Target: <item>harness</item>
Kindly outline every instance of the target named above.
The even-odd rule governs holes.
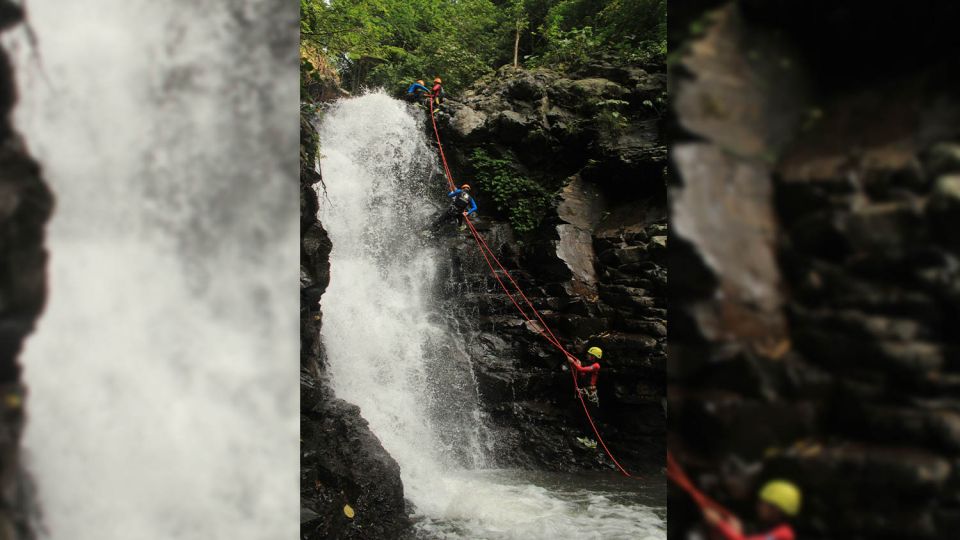
[[[460,210],[464,210],[470,206],[470,196],[466,191],[461,191],[461,193],[457,194],[454,198],[453,202],[455,207]]]

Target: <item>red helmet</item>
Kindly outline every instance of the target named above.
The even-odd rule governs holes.
[[[434,79],[434,83],[438,83],[438,84],[442,83],[441,79],[438,77]]]
[[[462,190],[468,191],[472,188],[471,187],[470,185],[465,183],[461,187]]]

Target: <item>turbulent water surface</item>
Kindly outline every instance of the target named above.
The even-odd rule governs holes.
[[[16,62],[20,93],[16,122],[56,196],[56,209],[48,228],[49,302],[22,357],[29,394],[24,456],[36,481],[46,537],[61,540],[204,539],[255,540],[296,538],[298,529],[297,270],[298,266],[296,6],[282,0],[219,2],[128,0],[30,0],[28,8],[38,48],[30,48],[21,28],[7,43]]]
[[[665,486],[620,478],[614,475],[556,475],[484,470],[486,442],[494,435],[484,428],[470,359],[457,345],[464,338],[451,332],[432,295],[442,260],[438,249],[418,233],[438,210],[445,184],[423,128],[427,119],[404,104],[378,92],[357,98],[341,101],[325,113],[320,132],[324,185],[319,187],[322,220],[333,241],[330,284],[321,301],[324,314],[323,337],[333,386],[339,397],[359,405],[370,426],[400,466],[406,498],[413,503],[416,528],[421,538],[522,539],[551,538],[604,538],[657,539],[665,537]]]

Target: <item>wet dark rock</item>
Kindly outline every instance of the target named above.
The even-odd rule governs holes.
[[[527,135],[531,124],[531,119],[511,110],[506,110],[501,112],[497,118],[496,131],[505,142],[511,143],[522,142]]]
[[[641,100],[661,98],[666,89],[665,76],[640,67],[599,65],[598,69],[564,75],[547,69],[501,69],[494,80],[480,81],[449,107],[449,118],[437,118],[447,146],[458,149],[460,157],[453,166],[454,176],[470,176],[469,149],[482,147],[491,155],[514,158],[516,168],[557,192],[538,229],[519,237],[511,232],[500,215],[486,213],[491,228],[485,237],[565,348],[581,358],[589,346],[599,345],[605,352],[598,384],[601,407],[593,412],[605,440],[628,469],[662,467],[666,355],[666,222],[663,171],[666,158],[657,113]],[[461,295],[449,286],[439,293],[460,299],[455,309],[463,310],[465,320],[477,320],[480,327],[468,345],[484,409],[496,430],[494,458],[498,466],[568,470],[613,467],[602,451],[585,449],[575,438],[593,433],[574,394],[564,356],[542,337],[540,323],[525,321],[502,291],[471,244],[445,243],[464,271],[455,281],[475,294]],[[616,109],[625,117],[626,129],[598,130],[598,118]],[[485,187],[477,181],[477,198],[486,208],[493,205],[481,200]]]
[[[849,407],[837,420],[847,432],[856,434],[864,440],[878,442],[898,440],[916,442],[949,454],[960,453],[960,413],[947,409],[927,409],[892,405],[876,406],[866,406],[862,403],[852,402]]]
[[[0,537],[22,540],[34,538],[35,517],[38,512],[33,499],[33,482],[21,465],[19,443],[25,421],[24,404],[27,392],[21,380],[21,367],[17,359],[27,336],[32,332],[45,304],[47,251],[44,246],[45,226],[53,211],[53,197],[42,177],[40,167],[28,153],[9,120],[17,98],[12,67],[5,51],[0,50],[0,390],[2,411],[0,427]],[[0,0],[0,31],[21,23],[22,7]]]
[[[671,156],[678,176],[672,198],[671,264],[671,322],[671,446],[699,485],[749,518],[756,486],[767,477],[787,477],[804,490],[804,508],[796,523],[799,537],[941,538],[952,534],[960,492],[957,480],[960,372],[956,357],[960,265],[954,231],[960,223],[960,184],[953,181],[960,167],[956,66],[936,63],[938,46],[916,55],[925,65],[893,65],[878,39],[857,39],[859,55],[836,55],[839,36],[850,39],[851,26],[905,30],[906,22],[885,19],[873,10],[787,1],[726,3],[699,21],[705,32],[692,38],[675,76],[679,140]],[[671,514],[671,534],[684,535],[701,519],[688,509]],[[908,32],[919,49],[947,40],[947,34],[929,35],[922,24]],[[730,476],[725,464],[743,459],[744,470]],[[932,12],[918,9],[903,17],[929,17]],[[818,88],[816,104],[804,89]]]
[[[469,172],[469,151],[480,146],[498,155],[506,150],[524,166],[549,185],[581,171],[595,183],[607,183],[622,188],[627,185],[635,189],[636,178],[644,178],[649,191],[656,193],[666,157],[666,149],[659,137],[660,114],[642,102],[662,100],[667,88],[664,74],[649,74],[637,67],[603,68],[618,77],[619,83],[585,70],[576,78],[544,68],[525,70],[504,66],[490,79],[483,79],[445,107],[445,113],[438,116],[438,123],[447,136],[455,166],[461,165]],[[620,178],[630,179],[628,183],[618,182]]]
[[[479,371],[477,374],[477,384],[479,393],[481,398],[485,403],[492,404],[512,401],[516,399],[516,393],[514,390],[514,377],[509,373],[499,373],[491,371]]]
[[[333,397],[329,390],[320,388],[316,381],[306,381],[301,387],[301,505],[307,512],[308,519],[301,522],[301,535],[305,538],[399,538],[407,523],[399,466],[383,448],[360,414],[359,408]],[[347,503],[355,510],[354,518],[348,518],[342,510]]]
[[[786,445],[816,433],[817,405],[812,402],[780,403],[745,399],[731,393],[712,392],[688,395],[682,422],[679,428],[685,438],[707,442],[715,452],[725,453],[732,452],[749,459],[759,458],[769,449]]]
[[[534,76],[526,72],[521,71],[519,76],[513,78],[508,81],[504,88],[506,95],[513,99],[521,101],[531,101],[538,100],[544,96],[546,88],[544,84]]]
[[[601,318],[584,317],[573,315],[552,314],[543,316],[546,322],[564,335],[570,337],[585,339],[602,332],[608,328],[608,321]]]
[[[484,128],[488,121],[488,114],[463,106],[458,103],[452,102],[449,106],[449,125],[451,132],[456,134],[459,139],[466,141],[473,141],[485,134]]]

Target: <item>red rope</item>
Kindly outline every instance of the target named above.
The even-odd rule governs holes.
[[[490,248],[468,217],[464,215],[464,220],[468,225],[482,255],[492,274],[513,304],[528,323],[536,326],[498,275],[491,261],[493,260],[508,279],[536,317],[540,324],[537,329],[538,333],[570,359],[577,360],[573,355],[566,350],[543,319],[538,311]],[[571,373],[575,390],[589,423],[597,439],[608,456],[623,475],[632,478],[636,478],[623,468],[605,444],[593,420],[582,394],[580,392],[576,374],[572,368]],[[456,189],[445,155],[434,115],[433,100],[431,96],[429,103],[431,120],[444,170],[449,187],[452,192]]]
[[[712,508],[718,512],[726,519],[735,515],[698,489],[670,452],[669,450],[667,453],[667,476],[679,487],[689,494],[696,504],[702,509]]]
[[[455,187],[449,167],[444,153],[442,144],[435,120],[433,104],[434,99],[432,94],[428,94],[430,100],[428,100],[431,119],[436,138],[446,177],[450,191],[454,191]]]

